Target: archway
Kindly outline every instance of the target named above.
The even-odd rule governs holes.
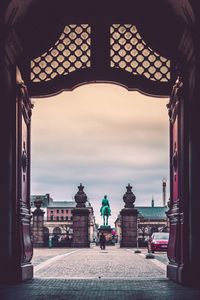
[[[54,1],[42,1],[30,1],[22,5],[14,0],[2,9],[4,23],[1,26],[2,37],[1,56],[1,95],[3,99],[4,107],[1,117],[1,139],[5,141],[2,148],[1,191],[1,207],[0,228],[8,228],[10,235],[2,234],[2,241],[5,246],[1,251],[3,265],[8,271],[8,278],[0,273],[1,280],[24,280],[32,277],[32,267],[30,263],[32,252],[29,229],[30,217],[29,213],[30,177],[30,127],[31,107],[25,82],[31,95],[42,96],[58,92],[64,89],[70,90],[85,82],[94,81],[116,82],[130,89],[137,89],[145,93],[156,95],[169,95],[173,85],[178,77],[173,89],[169,108],[171,132],[170,156],[171,160],[171,205],[169,213],[171,229],[169,253],[170,263],[168,267],[168,276],[178,282],[186,283],[195,281],[194,273],[200,273],[200,261],[199,257],[200,244],[198,240],[198,172],[200,143],[197,132],[199,121],[199,102],[194,100],[199,97],[199,66],[197,61],[199,49],[199,42],[197,37],[198,21],[193,1],[156,1],[152,4],[147,1],[129,1],[121,7],[117,7],[114,1],[95,6],[89,1],[68,5],[64,0],[59,7]],[[17,78],[18,87],[17,104],[15,91],[16,81],[15,74],[17,64],[20,70],[22,78]],[[53,21],[53,14],[58,14],[59,22]],[[49,12],[47,19],[42,17],[48,8]],[[105,6],[109,12],[102,18]],[[70,49],[70,53],[65,55],[62,51]],[[144,35],[145,44],[141,41]],[[137,49],[138,53],[130,52]],[[170,77],[169,72],[169,58],[170,60]],[[39,26],[40,31],[34,30]]]

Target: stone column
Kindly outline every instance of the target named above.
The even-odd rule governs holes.
[[[19,61],[17,56],[21,53],[19,41],[13,27],[8,26],[7,29],[2,27],[3,21],[0,25],[0,96],[1,103],[0,116],[0,138],[1,142],[0,157],[0,230],[1,243],[0,252],[1,267],[0,268],[0,283],[8,283],[24,281],[33,277],[33,267],[31,263],[32,253],[32,245],[30,237],[30,205],[29,201],[30,197],[30,133],[31,103],[26,88],[20,75],[20,71],[16,66],[16,61]]]
[[[33,241],[33,246],[36,247],[43,247],[44,245],[44,235],[43,231],[44,225],[44,214],[45,212],[40,208],[42,203],[42,201],[40,200],[36,200],[34,203],[36,207],[35,211],[33,213],[33,225],[32,229]]]
[[[72,210],[73,220],[73,241],[72,246],[77,248],[82,247],[88,247],[90,246],[89,237],[89,233],[88,229],[89,227],[89,209],[85,208],[85,204],[87,200],[87,196],[83,190],[84,188],[81,183],[79,187],[78,185],[78,191],[76,195],[75,194],[76,208]]]
[[[121,226],[122,234],[120,243],[120,247],[136,247],[137,245],[137,217],[138,213],[137,209],[134,208],[134,203],[136,198],[132,191],[132,187],[129,183],[127,187],[126,186],[127,192],[124,194],[123,199],[125,203],[125,207],[121,210],[120,214],[121,218]]]
[[[16,87],[15,68],[8,60],[4,48],[2,39],[0,39],[0,98],[1,102],[0,119],[0,138],[1,142],[0,157],[0,200],[0,234],[1,238],[0,257],[1,261],[0,276],[0,283],[9,281],[13,274],[18,273],[18,267],[13,254],[16,246],[15,242],[16,238],[15,231],[16,233],[16,203],[16,186],[15,177],[16,171],[15,167],[16,163],[16,144],[15,140],[16,128],[14,124],[16,121],[16,98],[15,91]]]

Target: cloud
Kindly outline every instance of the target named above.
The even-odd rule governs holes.
[[[110,195],[112,210],[112,223],[123,206],[122,199],[127,183],[133,184],[137,199],[138,205],[150,205],[152,194],[155,199],[155,204],[162,204],[162,193],[161,181],[163,177],[168,178],[168,134],[168,118],[166,108],[167,99],[156,99],[144,96],[136,92],[129,92],[116,85],[95,84],[81,87],[72,92],[65,92],[53,98],[36,100],[32,120],[32,193],[50,193],[55,200],[70,200],[77,191],[77,186],[81,181],[85,185],[85,189],[95,210],[97,220],[100,221],[99,210],[100,200],[105,193]]]

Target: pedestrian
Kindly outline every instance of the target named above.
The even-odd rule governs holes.
[[[100,238],[100,246],[101,250],[105,250],[106,240],[104,233],[101,233]]]

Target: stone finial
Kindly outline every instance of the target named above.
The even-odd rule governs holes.
[[[34,204],[36,208],[33,213],[33,215],[39,215],[37,216],[42,215],[43,216],[45,212],[41,209],[41,206],[43,202],[39,199],[36,199],[34,202]]]
[[[39,209],[40,209],[43,202],[39,199],[36,199],[34,202],[36,208]]]
[[[135,201],[136,197],[133,193],[132,191],[132,187],[129,182],[128,185],[126,188],[127,190],[123,197],[123,201],[125,202],[125,206],[123,207],[128,208],[134,208],[134,204],[133,204]]]
[[[76,203],[76,207],[85,207],[85,204],[87,200],[87,196],[84,191],[83,192],[84,187],[81,182],[80,185],[78,187],[78,191],[76,195],[75,196],[75,200],[77,204]]]

